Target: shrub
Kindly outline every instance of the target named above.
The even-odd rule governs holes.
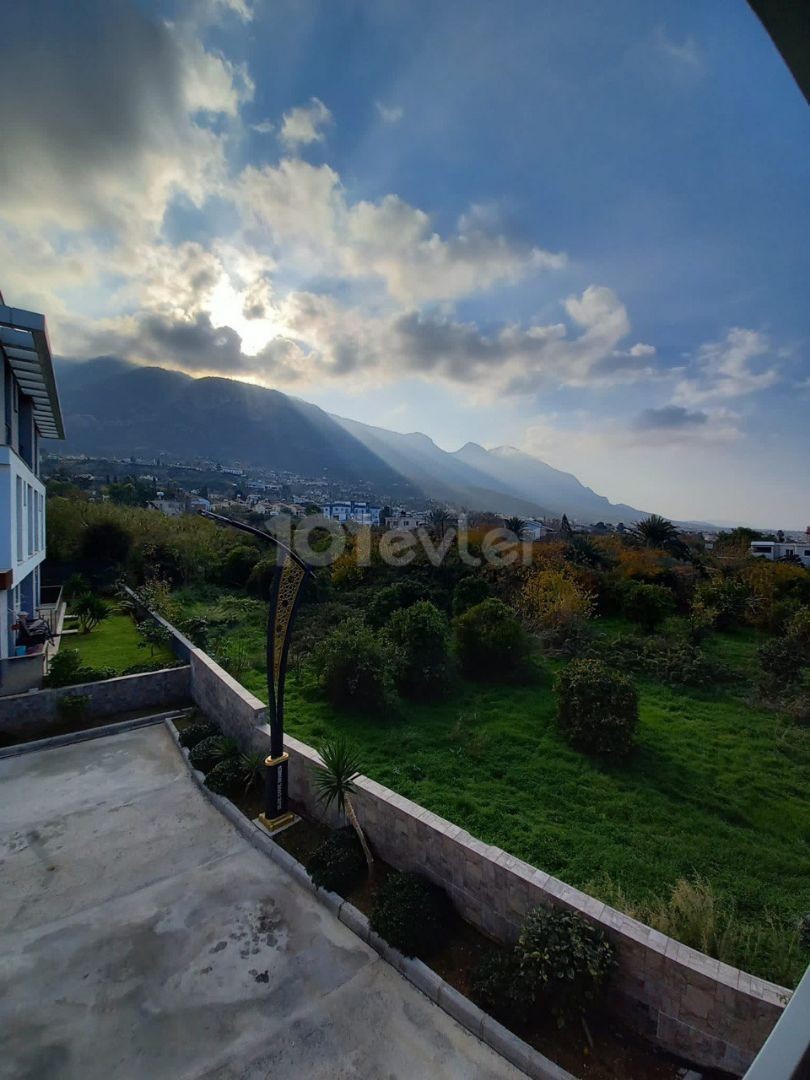
[[[472,978],[471,990],[473,998],[489,1013],[508,1022],[525,1022],[528,1018],[531,1001],[525,986],[520,977],[520,966],[515,949],[499,949],[484,953],[476,966]]]
[[[562,1023],[570,1016],[582,1013],[599,995],[616,963],[615,950],[603,933],[571,911],[537,908],[528,915],[516,947],[520,981],[531,1000],[543,1003]]]
[[[810,952],[810,912],[806,912],[799,921],[799,938],[801,946]]]
[[[60,719],[66,722],[75,722],[84,718],[90,699],[89,695],[83,694],[73,694],[62,697],[58,702],[57,707]]]
[[[801,679],[804,659],[802,645],[794,639],[784,637],[767,640],[758,650],[757,654],[761,672],[761,682],[764,688],[779,691],[786,687],[793,686]]]
[[[244,587],[260,557],[259,551],[255,547],[244,544],[238,544],[227,552],[220,565],[218,575],[220,580],[224,585],[239,588]]]
[[[63,648],[49,660],[49,671],[44,681],[47,687],[52,688],[75,685],[90,682],[101,681],[115,676],[115,671],[110,668],[94,668],[84,665],[77,649]]]
[[[367,863],[357,835],[351,827],[345,827],[332,833],[311,855],[306,865],[306,869],[316,887],[325,889],[344,896],[356,885],[366,877]]]
[[[621,757],[631,749],[638,720],[638,702],[635,687],[627,677],[610,669],[604,662],[597,660],[572,660],[556,677],[554,687],[557,700],[557,717],[561,730],[572,745],[589,752],[610,757]]]
[[[524,675],[528,658],[528,641],[525,631],[511,610],[501,601],[491,598],[471,608],[454,621],[456,649],[464,673],[470,678],[488,681],[508,681]]]
[[[380,589],[376,592],[368,606],[366,614],[366,620],[369,625],[376,628],[380,628],[384,626],[395,612],[408,607],[423,597],[424,591],[418,581],[406,579]]]
[[[490,588],[485,579],[479,575],[469,575],[459,580],[455,587],[452,598],[452,612],[453,616],[461,615],[471,608],[482,602],[490,596]]]
[[[256,562],[249,574],[245,587],[250,594],[263,600],[268,598],[276,567],[275,558],[264,558]]]
[[[804,664],[810,664],[810,608],[801,605],[786,622],[784,630],[786,637],[795,647]]]
[[[620,635],[600,648],[599,656],[609,667],[628,672],[642,672],[663,683],[673,686],[707,687],[733,676],[728,667],[710,656],[697,646],[685,641],[656,637],[643,639],[633,635]]]
[[[426,699],[435,699],[444,695],[449,688],[450,678],[450,667],[447,618],[429,601],[420,601],[412,606],[394,613],[389,624],[388,634],[395,648],[394,670],[397,687],[405,696]]]
[[[102,598],[89,592],[79,595],[72,603],[72,609],[77,618],[82,633],[87,634],[110,615],[110,609]]]
[[[751,611],[753,600],[751,589],[745,582],[730,578],[728,579],[715,579],[698,587],[696,597],[705,607],[714,613],[714,626],[719,629],[726,630],[742,623]]]
[[[205,785],[213,792],[228,797],[235,795],[244,789],[246,782],[246,770],[243,762],[240,757],[232,756],[219,761],[205,777]]]
[[[625,587],[623,610],[626,617],[641,626],[646,633],[651,633],[670,615],[674,612],[674,599],[671,591],[661,586],[629,581]]]
[[[212,735],[201,740],[190,750],[189,759],[192,766],[200,771],[207,772],[214,768],[221,761],[238,756],[238,748],[234,740],[218,735]]]
[[[524,584],[522,592],[522,604],[527,617],[542,631],[545,644],[553,651],[573,652],[583,641],[583,626],[593,613],[595,605],[594,598],[566,571],[550,569],[536,572]]]
[[[418,874],[397,872],[390,875],[378,892],[370,918],[370,928],[406,956],[429,955],[437,950],[446,938],[452,911],[449,899],[443,891]]]
[[[179,741],[181,746],[191,750],[206,738],[215,737],[219,734],[217,728],[212,724],[206,721],[199,721],[190,725],[179,733]]]
[[[331,632],[316,651],[314,660],[316,669],[320,674],[320,683],[332,706],[370,712],[383,710],[389,702],[391,681],[388,656],[383,645],[372,631],[361,622],[351,621]]]

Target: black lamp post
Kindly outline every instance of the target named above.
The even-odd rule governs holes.
[[[275,830],[294,820],[288,808],[288,755],[284,750],[284,691],[289,644],[303,584],[306,578],[312,575],[312,570],[297,554],[270,534],[247,524],[206,510],[199,510],[202,516],[247,533],[275,546],[278,554],[270,591],[266,638],[266,655],[269,717],[271,735],[269,756],[265,759],[265,812],[258,818],[268,829]]]

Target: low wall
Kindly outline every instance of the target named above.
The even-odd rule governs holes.
[[[394,867],[422,872],[447,891],[463,917],[493,939],[513,943],[527,913],[541,904],[574,910],[602,929],[616,946],[620,965],[610,994],[610,1007],[651,1042],[696,1064],[743,1074],[783,1011],[791,992],[724,964],[679,943],[491,845],[484,844],[465,831],[368,778],[359,777],[355,802],[357,813],[375,851]],[[177,645],[188,656],[192,699],[205,714],[246,748],[269,752],[270,737],[265,706],[201,651],[173,630]],[[324,816],[313,781],[313,768],[319,761],[316,750],[288,735],[284,745],[290,756],[289,777],[290,797],[315,817]],[[326,818],[338,824],[334,813]]]
[[[59,702],[62,698],[77,695],[87,696],[86,716],[96,718],[152,709],[163,710],[189,703],[190,694],[190,668],[186,666],[118,677],[102,681],[44,690],[0,698],[0,739],[6,741],[47,737],[51,730],[63,722],[59,710]]]

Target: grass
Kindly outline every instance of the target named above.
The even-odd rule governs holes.
[[[776,713],[748,704],[739,686],[702,692],[675,689],[639,678],[640,720],[637,748],[625,764],[604,764],[568,747],[556,728],[552,678],[556,663],[544,662],[531,685],[498,687],[461,682],[449,700],[439,704],[404,704],[397,714],[374,717],[337,713],[319,697],[312,673],[293,669],[287,679],[286,729],[311,745],[340,730],[358,742],[367,775],[494,844],[573,885],[638,912],[665,909],[678,882],[698,880],[710,889],[736,932],[724,935],[725,959],[772,980],[794,985],[810,958],[795,946],[795,927],[801,914],[810,908],[810,734],[787,727]],[[250,663],[237,675],[246,687],[266,701],[260,625],[234,630]],[[753,666],[757,635],[742,632],[711,638],[710,650],[743,673]],[[628,626],[612,619],[607,632],[627,631]]]
[[[63,638],[61,648],[77,648],[84,663],[95,668],[112,668],[120,672],[132,666],[159,660],[174,661],[174,656],[168,648],[158,648],[153,652],[148,648],[139,648],[140,637],[130,616],[118,613],[113,607],[112,613],[88,634],[77,633]]]

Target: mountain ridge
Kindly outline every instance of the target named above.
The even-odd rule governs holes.
[[[283,392],[218,376],[195,377],[157,366],[138,366],[114,357],[100,357],[84,362],[56,361],[67,432],[66,450],[103,456],[156,456],[163,454],[220,459],[337,481],[366,482],[387,498],[405,502],[420,497],[467,510],[487,510],[506,515],[558,517],[563,513],[578,521],[631,522],[645,513],[621,502],[614,504],[581,483],[573,474],[561,471],[513,446],[500,446],[490,450],[471,440],[455,451],[445,451],[421,431],[402,434],[329,413],[315,405]]]

